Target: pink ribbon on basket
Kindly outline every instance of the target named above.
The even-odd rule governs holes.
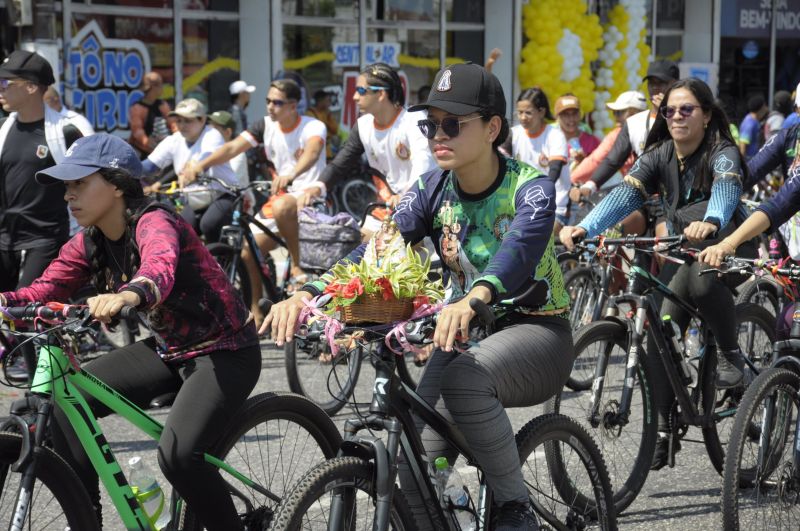
[[[397,324],[390,332],[386,334],[384,342],[388,349],[397,355],[403,356],[405,352],[410,351],[416,354],[424,353],[423,349],[411,344],[406,338],[405,326],[409,321],[436,313],[440,311],[444,305],[443,303],[433,304],[423,304],[416,309],[408,319]],[[399,343],[403,350],[398,351],[392,347],[391,342],[392,337]]]
[[[339,350],[335,340],[336,335],[344,329],[344,323],[327,315],[316,306],[317,297],[307,300],[302,300],[306,307],[302,309],[298,317],[298,323],[305,324],[309,316],[313,315],[318,317],[326,323],[323,332],[326,340],[331,349],[331,353],[332,357],[336,357]]]

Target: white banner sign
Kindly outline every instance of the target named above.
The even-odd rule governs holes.
[[[400,43],[384,42],[366,43],[366,60],[367,64],[378,62],[383,62],[395,67],[399,67],[398,59],[401,47]],[[334,60],[333,67],[358,67],[360,63],[360,52],[358,43],[333,43]]]

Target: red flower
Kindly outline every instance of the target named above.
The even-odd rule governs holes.
[[[324,293],[327,294],[331,294],[335,296],[339,296],[342,290],[342,285],[334,282],[335,283],[328,284],[325,288]]]
[[[382,289],[382,293],[383,299],[387,301],[395,297],[391,284],[388,278],[383,277],[375,281],[376,285]]]
[[[364,290],[363,285],[358,277],[351,279],[342,291],[342,297],[346,299],[354,299],[359,295],[363,294]]]
[[[430,300],[428,296],[424,295],[419,295],[413,299],[413,307],[415,311],[419,309],[421,306],[425,305],[430,304]]]

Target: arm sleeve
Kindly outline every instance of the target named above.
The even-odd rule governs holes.
[[[594,237],[623,219],[632,212],[643,206],[645,197],[639,189],[630,184],[624,182],[612,190],[589,214],[578,226],[585,229],[588,237]]]
[[[142,161],[143,175],[148,176],[156,173],[162,168],[160,168],[148,158]]]
[[[329,191],[334,186],[343,178],[355,170],[358,166],[361,156],[364,152],[364,148],[359,135],[357,122],[351,130],[348,139],[332,161],[326,166],[319,179],[326,187]]]
[[[742,177],[741,158],[735,146],[730,145],[721,149],[711,157],[710,164],[712,165],[713,181],[709,202],[704,221],[714,222],[721,229],[727,226],[737,207],[742,193]]]
[[[59,254],[49,265],[38,279],[29,286],[16,291],[3,293],[9,306],[13,306],[31,302],[66,302],[79,288],[90,284],[90,267],[85,255],[84,232],[79,232],[60,249]]]
[[[150,162],[159,168],[162,169],[169,165],[173,162],[172,146],[174,137],[170,136],[160,142],[147,157]]]
[[[135,277],[122,289],[136,292],[140,297],[142,302],[140,308],[152,308],[168,297],[174,285],[175,275],[180,254],[180,237],[176,220],[171,214],[160,209],[143,214],[136,225],[136,240],[139,247],[141,262]]]
[[[760,205],[757,210],[761,211],[767,215],[770,220],[771,225],[770,230],[774,230],[788,221],[800,208],[800,165],[792,168],[783,185],[779,190],[777,194],[767,202]]]
[[[265,119],[260,119],[249,126],[247,130],[243,131],[240,136],[246,139],[249,144],[253,147],[257,147],[263,140],[265,129]]]
[[[558,181],[561,175],[561,172],[565,162],[561,160],[556,159],[554,160],[550,160],[548,168],[548,176],[550,180],[554,183]]]
[[[770,137],[754,157],[749,160],[747,164],[749,173],[748,180],[743,183],[743,190],[749,190],[759,181],[766,177],[769,172],[779,167],[783,159],[783,148],[786,141],[788,130],[782,129],[776,134]]]
[[[517,291],[535,270],[551,238],[555,219],[555,184],[547,179],[539,178],[531,180],[519,187],[515,194],[515,215],[508,230],[503,237],[500,247],[489,263],[481,276],[474,283],[487,285],[493,293],[493,303],[499,296]]]
[[[606,157],[601,161],[598,167],[591,176],[591,180],[594,184],[596,188],[600,188],[604,184],[623,166],[632,151],[627,121],[622,127]]]

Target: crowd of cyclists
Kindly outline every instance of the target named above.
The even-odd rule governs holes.
[[[727,256],[756,257],[758,234],[779,230],[799,208],[798,125],[775,127],[760,150],[750,124],[736,139],[730,119],[703,80],[680,78],[677,66],[669,61],[652,62],[644,79],[648,95],[628,90],[608,105],[618,124],[600,141],[581,120],[581,103],[574,94],[547,95],[539,87],[525,88],[516,99],[512,128],[503,88],[489,68],[474,64],[454,64],[438,71],[425,100],[408,107],[399,74],[385,63],[370,64],[359,72],[354,97],[361,115],[333,159],[325,92],[314,93],[315,105],[302,113],[305,88],[292,79],[277,79],[269,85],[264,118],[248,124],[244,109],[254,88],[242,80],[231,84],[231,109],[211,112],[196,98],[183,99],[172,109],[160,98],[163,82],[155,72],[145,76],[144,97],[131,108],[131,141],[94,131],[77,115],[45,105],[45,93],[54,80],[49,64],[34,52],[15,51],[0,67],[0,103],[10,115],[0,123],[0,168],[2,188],[0,219],[0,305],[65,300],[89,283],[98,293],[86,300],[93,317],[107,323],[127,305],[140,309],[166,341],[165,349],[148,340],[113,351],[87,364],[86,369],[142,406],[167,391],[177,392],[159,447],[159,463],[165,475],[209,529],[243,529],[220,474],[197,459],[215,440],[214,426],[238,409],[256,384],[261,368],[258,335],[268,335],[279,347],[294,339],[299,314],[325,290],[327,275],[315,277],[301,268],[299,213],[327,195],[365,159],[380,177],[378,197],[393,209],[393,218],[406,244],[426,246],[441,257],[449,302],[440,311],[432,338],[433,350],[416,391],[461,431],[485,474],[496,506],[492,530],[539,529],[530,504],[506,408],[539,405],[560,392],[575,362],[568,295],[556,248],[572,249],[575,242],[618,226],[624,235],[685,235],[688,245],[699,250],[695,261],[664,263],[657,278],[701,311],[718,344],[717,388],[745,387],[744,362],[735,327],[733,287],[746,280],[698,274],[708,266],[719,267]],[[248,309],[204,245],[218,240],[233,211],[233,198],[219,185],[200,182],[206,176],[244,187],[259,155],[269,160],[272,195],[263,205],[249,199],[259,218],[287,243],[294,293],[264,314],[258,304],[261,288],[255,257],[243,249],[254,295]],[[98,480],[65,420],[56,414],[53,445],[81,477],[101,519]],[[476,314],[471,300],[513,305],[494,334],[464,349],[458,347]],[[667,464],[670,410],[675,399],[666,379],[654,380],[659,436],[652,469]],[[785,184],[749,216],[739,199],[772,172],[781,173]],[[400,467],[399,480],[421,529],[432,528],[406,468]],[[189,198],[199,188],[206,193],[176,209],[157,198],[172,177]],[[445,439],[418,423],[427,455],[454,458]],[[382,221],[376,213],[362,226],[363,243],[342,260],[358,262]],[[690,324],[687,312],[667,299],[660,308],[684,333]],[[603,187],[611,190],[582,220],[576,220],[576,207]],[[269,252],[276,242],[253,226],[262,253]],[[660,206],[653,215],[646,202],[656,195]],[[766,118],[762,102],[749,118]],[[91,409],[103,416],[105,407],[93,400]]]

